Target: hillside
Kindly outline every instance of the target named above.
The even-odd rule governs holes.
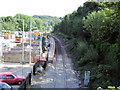
[[[43,23],[42,26],[42,30],[49,30],[47,31],[52,30],[53,30],[54,25],[62,20],[57,17],[48,16],[44,15],[45,16],[39,15],[33,15],[33,18],[37,18],[41,19]]]
[[[67,49],[69,53],[70,54],[74,64],[74,68],[82,74],[83,72],[83,75],[85,71],[90,71],[90,81],[88,86],[91,87],[97,87],[101,86],[101,87],[105,88],[110,85],[119,86],[120,84],[120,36],[120,2],[85,2],[83,6],[80,6],[77,10],[72,13],[65,16],[61,23],[56,24],[53,32],[59,36],[61,36],[67,45],[68,46]],[[83,80],[82,78],[79,79]]]
[[[0,26],[0,30],[5,30],[18,31],[22,31],[22,26],[23,28],[22,21],[20,20],[15,21],[14,18],[20,19],[24,19],[24,27],[25,31],[29,31],[30,29],[30,22],[31,16],[26,15],[22,14],[16,14],[14,17],[10,16],[4,17],[0,17],[0,21],[2,22]],[[54,25],[59,22],[62,21],[57,17],[47,16],[43,16],[33,15],[32,18],[32,29],[34,27],[38,27],[39,30],[44,31],[49,31],[53,30]]]

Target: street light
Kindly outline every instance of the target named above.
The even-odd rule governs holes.
[[[14,18],[15,21],[23,21],[23,29],[22,36],[23,34],[22,45],[23,48],[22,53],[22,77],[23,75],[23,69],[24,57],[24,19],[16,19]]]

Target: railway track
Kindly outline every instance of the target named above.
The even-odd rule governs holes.
[[[79,83],[78,83],[79,81],[75,74],[74,69],[73,71],[71,59],[68,58],[63,45],[61,44],[60,40],[53,36],[50,36],[54,39],[53,41],[55,41],[55,57],[51,60],[53,60],[53,63],[48,63],[47,68],[48,69],[44,71],[44,74],[33,76],[32,82],[34,86],[31,87],[33,88],[40,88],[38,87],[45,88],[79,88]],[[50,49],[53,50],[53,48]],[[54,42],[50,42],[52,43]]]
[[[65,54],[64,49],[61,43],[58,39],[54,38],[55,39],[56,47],[56,51],[55,55],[56,59],[54,64],[55,68],[55,72],[54,70],[55,76],[53,80],[54,84],[54,88],[67,88],[67,77],[66,73],[65,60]]]

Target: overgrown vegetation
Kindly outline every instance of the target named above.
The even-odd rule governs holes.
[[[58,34],[65,38],[64,40],[67,40],[67,44],[69,44],[68,49],[69,53],[72,55],[73,61],[75,67],[77,71],[90,70],[91,72],[91,76],[89,86],[94,87],[103,86],[101,87],[105,88],[110,85],[112,85],[119,86],[120,84],[120,39],[120,2],[85,2],[84,5],[79,7],[77,11],[75,11],[71,14],[66,15],[63,20],[59,23],[55,25],[54,29],[54,33],[60,33]]]

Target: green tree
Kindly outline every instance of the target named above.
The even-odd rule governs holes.
[[[16,26],[15,25],[15,20],[14,22],[13,17],[9,16],[5,17],[1,17],[1,29],[6,30],[16,31],[15,30]]]
[[[33,19],[35,23],[35,25],[33,26],[38,27],[39,30],[42,30],[42,24],[43,24],[41,19],[37,18],[33,18]]]
[[[115,34],[116,34],[119,32],[115,29],[118,29],[118,25],[117,27],[115,19],[116,15],[113,9],[105,8],[106,9],[97,12],[95,11],[90,14],[88,14],[87,19],[85,17],[83,18],[84,28],[86,28],[86,32],[90,32],[92,37],[91,36],[91,41],[95,44],[101,42],[105,42],[107,41],[111,43],[115,43],[116,42],[116,38],[118,37],[114,37],[113,40],[115,41],[111,41],[111,37]]]
[[[19,19],[24,19],[24,29],[25,31],[29,31],[30,29],[30,18],[32,17],[22,14],[16,14],[14,17],[14,18]],[[23,29],[23,21],[19,20],[16,21],[19,23],[18,26],[19,31],[22,31]]]
[[[92,85],[96,86],[100,86],[105,87],[109,85],[115,85],[115,86],[119,85],[120,79],[119,81],[120,75],[119,71],[120,67],[119,65],[120,63],[120,44],[119,46],[120,40],[120,2],[100,2],[102,3],[96,2],[87,2],[83,4],[85,5],[79,7],[77,11],[75,11],[71,14],[66,15],[61,22],[55,25],[54,32],[57,32],[59,36],[62,35],[60,36],[68,39],[66,40],[65,38],[65,43],[68,44],[68,50],[69,52],[72,56],[74,65],[75,65],[76,70],[90,70],[91,72],[91,79],[89,85],[92,86]],[[66,43],[67,40],[68,43],[67,43]]]

